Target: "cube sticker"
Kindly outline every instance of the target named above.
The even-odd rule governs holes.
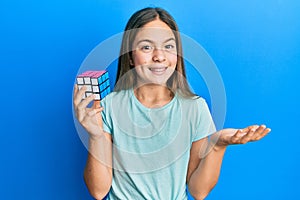
[[[109,75],[107,71],[106,70],[103,70],[99,71],[87,71],[81,74],[76,77],[76,81],[78,86],[78,89],[81,89],[84,85],[87,88],[85,94],[83,98],[86,98],[92,94],[96,95],[95,100],[98,100],[102,99],[111,92],[110,87],[109,79]]]

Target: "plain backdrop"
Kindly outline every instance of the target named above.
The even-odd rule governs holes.
[[[295,199],[298,195],[298,186],[300,161],[299,136],[298,126],[300,117],[299,113],[300,69],[300,0],[221,0],[217,1],[201,0],[184,1],[176,0],[149,1],[133,0],[129,1],[119,0],[102,1],[94,0],[37,1],[3,0],[0,3],[0,63],[1,75],[0,84],[1,88],[0,119],[0,199],[92,199],[86,188],[82,177],[87,153],[75,129],[72,112],[72,93],[74,81],[81,64],[88,54],[100,43],[111,36],[122,31],[131,14],[140,9],[149,6],[159,6],[166,9],[173,15],[179,26],[181,31],[202,45],[217,65],[225,85],[227,100],[227,112],[224,126],[240,128],[252,124],[265,124],[272,128],[272,132],[261,141],[241,146],[230,146],[225,155],[219,182],[210,194],[208,200],[219,199],[242,200],[253,199],[261,200],[270,199]],[[200,80],[199,75],[189,67],[188,76],[194,86]],[[200,84],[195,90],[209,100],[209,92]]]

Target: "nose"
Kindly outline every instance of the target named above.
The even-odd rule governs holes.
[[[162,62],[166,60],[165,54],[164,50],[157,48],[155,48],[153,52],[153,61],[158,62]]]

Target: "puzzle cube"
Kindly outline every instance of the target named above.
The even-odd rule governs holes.
[[[103,71],[87,71],[77,76],[76,80],[78,85],[79,90],[80,89],[84,86],[87,88],[83,98],[86,98],[92,94],[96,95],[95,100],[99,100],[104,98],[106,95],[110,93],[110,89],[109,76],[107,71],[105,70],[101,70]]]

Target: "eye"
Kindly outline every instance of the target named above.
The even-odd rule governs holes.
[[[143,52],[147,53],[152,51],[153,50],[153,46],[148,44],[141,44],[138,48]]]
[[[153,48],[149,45],[145,45],[140,48],[143,50],[147,50],[145,51],[150,50]]]
[[[175,45],[171,44],[167,44],[167,46],[166,44],[164,48],[167,50],[174,50],[176,48]]]

